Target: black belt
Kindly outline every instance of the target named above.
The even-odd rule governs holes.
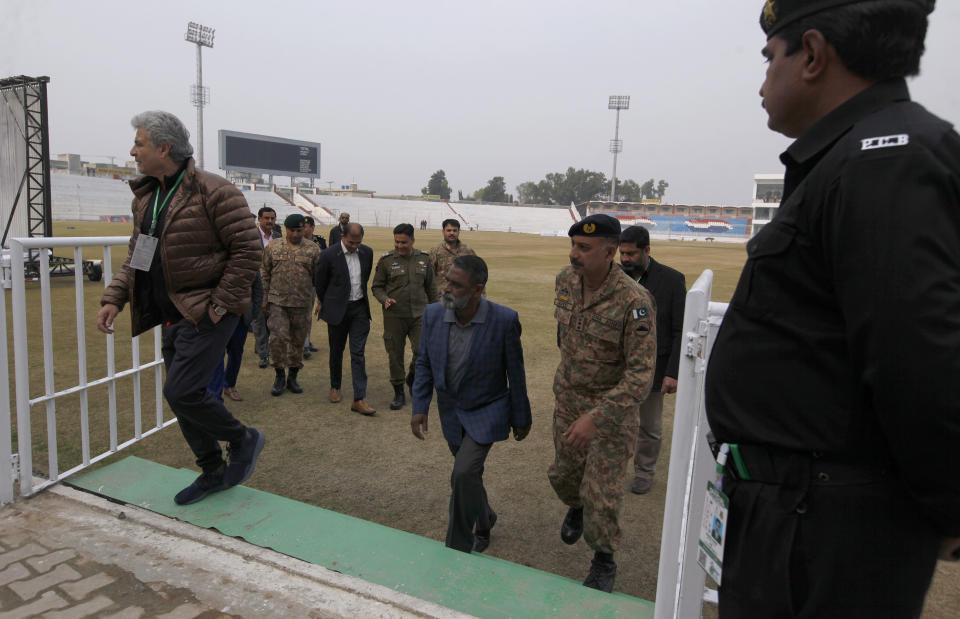
[[[725,467],[732,476],[743,481],[753,481],[761,483],[776,484],[803,479],[809,480],[809,485],[852,485],[874,483],[889,477],[891,468],[888,463],[855,461],[816,451],[807,452],[786,450],[758,445],[738,445],[740,461],[744,470],[738,465],[732,452]]]
[[[356,304],[363,303],[365,299],[361,298],[354,301],[348,301],[348,304]]]

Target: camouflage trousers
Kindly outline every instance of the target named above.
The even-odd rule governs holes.
[[[386,312],[384,316],[384,342],[389,361],[390,383],[395,386],[403,385],[406,377],[404,370],[404,359],[406,339],[410,340],[412,357],[409,367],[409,374],[413,374],[417,357],[421,330],[422,317],[395,317]]]
[[[588,447],[576,449],[563,443],[561,437],[566,430],[582,413],[582,409],[575,410],[558,402],[554,411],[553,429],[555,449],[555,460],[548,470],[548,477],[558,497],[569,507],[584,507],[584,539],[593,550],[612,554],[619,547],[622,535],[618,519],[624,493],[624,486],[629,460],[633,453],[638,430],[637,426],[624,426],[613,424],[606,424],[597,429],[596,435]]]
[[[269,330],[270,356],[273,368],[302,368],[303,346],[311,316],[309,307],[289,307],[276,305],[271,303],[268,307],[267,325]]]

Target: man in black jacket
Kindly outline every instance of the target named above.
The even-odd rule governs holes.
[[[328,325],[331,391],[328,399],[334,403],[341,402],[342,359],[344,349],[349,336],[353,392],[354,397],[350,410],[370,417],[376,413],[365,401],[367,379],[364,354],[366,340],[369,333],[371,317],[367,289],[367,285],[373,265],[372,248],[362,244],[364,232],[360,223],[349,223],[340,241],[332,245],[322,252],[316,269],[315,284],[318,301],[316,312],[318,319],[323,319]]]
[[[769,128],[795,140],[780,157],[785,166],[783,197],[776,216],[747,243],[748,258],[712,348],[705,385],[707,419],[717,440],[730,446],[723,484],[729,505],[719,598],[720,617],[919,617],[938,559],[960,558],[960,284],[960,138],[950,125],[910,99],[905,77],[918,74],[933,0],[767,0],[761,15],[767,72],[760,90]]]
[[[652,294],[656,302],[657,359],[651,394],[640,406],[640,425],[634,459],[635,477],[630,490],[636,494],[646,494],[651,488],[661,444],[662,430],[662,412],[664,395],[676,393],[682,328],[686,291],[684,274],[660,263],[650,257],[651,250],[648,230],[641,226],[631,226],[622,232],[620,243],[621,268]]]
[[[346,212],[341,212],[339,216],[338,224],[333,227],[330,232],[329,237],[328,247],[335,247],[341,240],[345,233],[350,220],[350,215]]]

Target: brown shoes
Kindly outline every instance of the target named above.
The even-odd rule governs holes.
[[[367,405],[364,399],[353,401],[351,406],[351,410],[366,416],[372,416],[376,414],[376,410]]]
[[[342,399],[342,397],[339,389],[331,388],[329,395],[329,401],[332,403],[339,403]]]
[[[222,394],[231,400],[236,401],[243,401],[243,399],[235,387],[225,387]]]

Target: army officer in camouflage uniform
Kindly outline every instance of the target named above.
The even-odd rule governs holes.
[[[310,312],[314,296],[313,281],[320,252],[315,242],[303,240],[304,216],[292,213],[284,221],[285,237],[272,240],[264,250],[261,269],[264,291],[264,310],[270,335],[270,355],[277,376],[271,391],[272,396],[280,396],[286,388],[295,393],[301,393],[302,389],[297,380],[297,374],[302,365],[303,345],[310,319]]]
[[[553,382],[556,401],[553,429],[556,456],[547,473],[554,490],[569,509],[561,528],[561,537],[566,544],[574,544],[582,534],[595,554],[585,586],[609,592],[613,589],[617,568],[612,556],[622,539],[618,519],[628,461],[632,454],[639,427],[639,406],[650,392],[656,363],[656,340],[653,298],[650,293],[613,264],[621,232],[618,220],[606,215],[592,215],[571,227],[570,266],[564,268],[556,278],[555,315],[558,321],[558,345],[562,356]]]
[[[453,218],[442,221],[443,242],[429,251],[431,265],[438,280],[438,288],[439,292],[436,300],[441,301],[447,273],[456,258],[460,256],[471,255],[476,255],[475,251],[459,240],[460,228],[460,222]]]
[[[377,264],[371,288],[371,292],[383,306],[384,318],[384,340],[389,359],[390,380],[396,394],[390,404],[391,411],[404,407],[405,399],[403,387],[405,338],[410,338],[412,357],[406,379],[407,384],[412,388],[414,371],[420,338],[421,320],[425,306],[438,298],[436,278],[427,253],[414,248],[414,229],[411,224],[403,223],[393,228],[395,249],[383,255]]]

